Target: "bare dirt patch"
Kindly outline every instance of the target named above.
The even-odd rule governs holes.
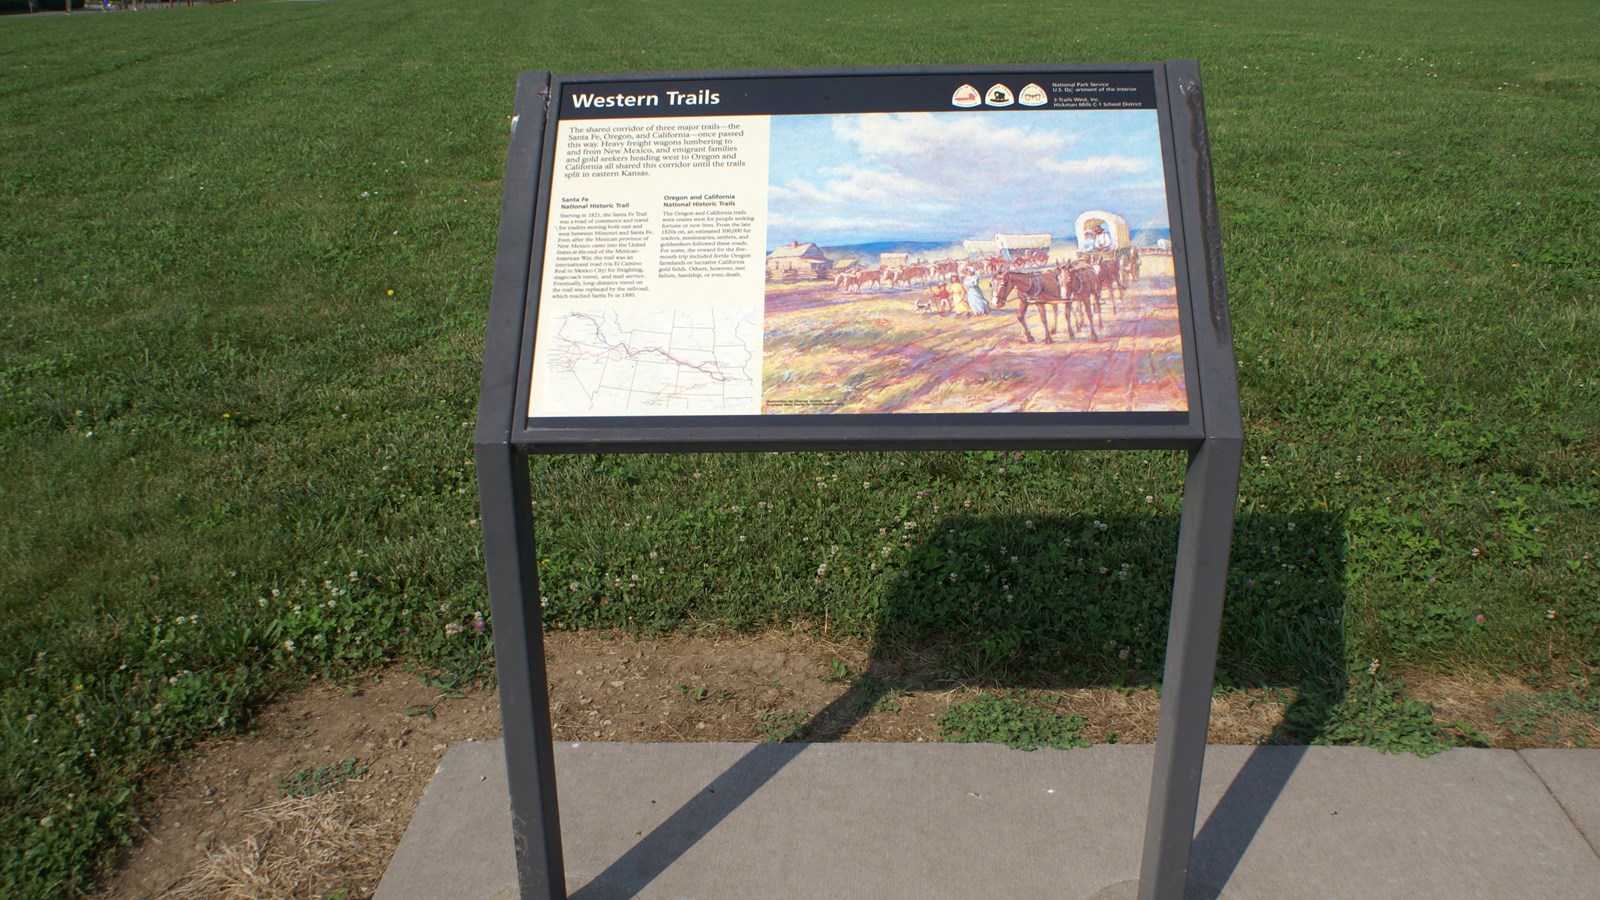
[[[342,888],[348,898],[371,896],[447,746],[460,741],[499,738],[498,698],[483,688],[449,700],[400,665],[380,673],[346,682],[317,681],[268,705],[247,735],[209,743],[153,779],[141,838],[105,888],[109,897],[324,897]],[[789,736],[803,722],[800,740],[937,742],[939,717],[951,704],[980,694],[980,687],[949,681],[929,656],[875,656],[865,642],[830,640],[799,633],[635,640],[625,635],[557,632],[546,636],[554,730],[559,740],[654,741],[757,741]],[[1148,743],[1155,739],[1160,698],[1151,690],[1072,688],[1026,692],[1031,698],[1087,719],[1084,736],[1097,742]],[[1494,730],[1492,702],[1519,683],[1411,678],[1413,694],[1438,705],[1441,719],[1462,719],[1495,738],[1496,746],[1516,746],[1516,736]],[[1221,693],[1212,704],[1210,743],[1251,744],[1270,740],[1283,718],[1285,698],[1264,690]],[[334,766],[352,758],[366,773],[308,798],[283,798],[279,784],[302,770]]]
[[[342,886],[352,898],[371,894],[447,744],[498,735],[498,709],[487,691],[439,704],[437,691],[398,667],[377,675],[342,683],[317,681],[266,706],[249,734],[208,743],[151,780],[153,800],[143,815],[143,832],[121,870],[107,882],[108,897],[203,896],[322,897]],[[280,782],[303,770],[336,765],[353,756],[366,774],[298,804],[281,797]],[[339,821],[343,830],[362,829],[362,841],[330,846],[328,820]],[[434,716],[405,713],[425,708],[433,703]],[[280,858],[300,861],[287,872]]]
[[[1540,691],[1520,679],[1507,676],[1482,674],[1454,675],[1411,673],[1402,677],[1409,695],[1420,701],[1432,703],[1437,720],[1459,722],[1477,731],[1489,746],[1504,749],[1600,747],[1600,725],[1592,715],[1576,709],[1555,709],[1532,710],[1515,702],[1515,698],[1530,698]],[[1514,727],[1523,717],[1529,717],[1522,728]]]

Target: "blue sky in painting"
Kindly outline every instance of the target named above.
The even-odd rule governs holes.
[[[1059,241],[1072,238],[1074,220],[1083,210],[1100,209],[1123,215],[1136,235],[1142,228],[1167,228],[1169,219],[1155,110],[1030,110],[772,117],[768,246],[799,240],[830,246],[883,241],[951,241],[992,237],[997,233],[1051,233]]]

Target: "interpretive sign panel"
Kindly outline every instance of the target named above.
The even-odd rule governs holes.
[[[1242,431],[1198,64],[1178,59],[1163,63],[966,69],[775,71],[576,76],[522,73],[513,119],[483,369],[475,450],[520,896],[566,897],[527,455],[534,452],[997,448],[1179,449],[1188,451],[1159,727],[1139,883],[1140,900],[1177,900],[1192,893],[1188,875],[1242,449]],[[660,846],[658,836],[703,813],[679,811],[639,846]]]
[[[659,76],[556,76],[551,83],[528,284],[515,441],[535,448],[658,449],[692,442],[738,448],[859,445],[863,436],[880,446],[1087,445],[1118,435],[1161,447],[1191,445],[1202,433],[1184,224],[1199,216],[1183,202],[1195,189],[1178,160],[1160,65],[1084,69],[1046,68],[865,73],[712,73]]]

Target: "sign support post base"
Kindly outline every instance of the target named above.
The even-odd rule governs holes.
[[[516,453],[509,443],[477,444],[476,458],[489,587],[495,655],[518,881],[523,899],[565,900],[566,894],[553,756],[554,749],[539,597],[527,459]]]
[[[1139,900],[1182,900],[1185,896],[1203,765],[1242,450],[1242,440],[1213,438],[1191,453],[1186,475],[1156,750],[1138,895]]]

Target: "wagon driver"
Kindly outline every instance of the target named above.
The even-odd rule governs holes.
[[[1109,252],[1115,249],[1115,243],[1112,236],[1102,224],[1096,224],[1093,228],[1092,240],[1090,250],[1097,252]]]

